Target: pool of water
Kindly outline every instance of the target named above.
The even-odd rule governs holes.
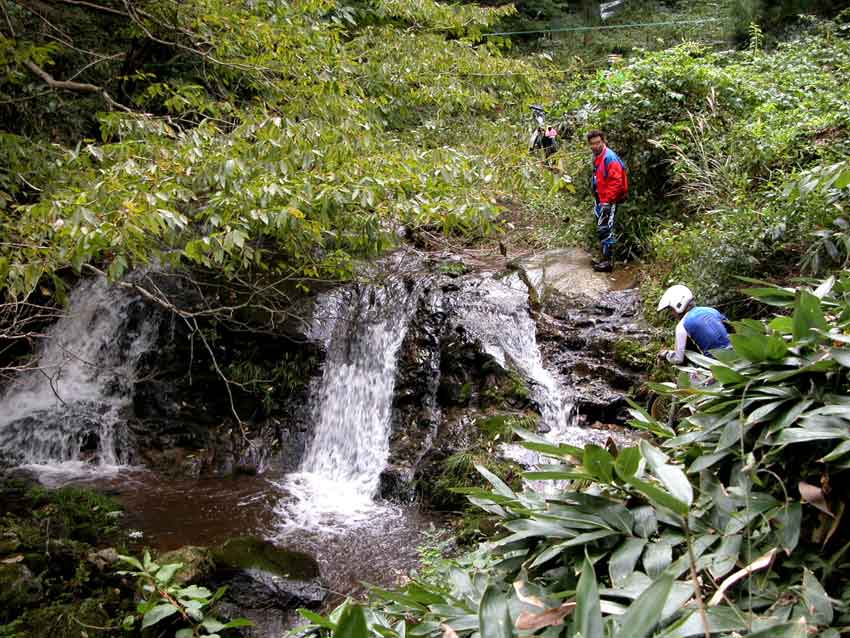
[[[359,508],[356,515],[334,517],[332,525],[327,524],[327,516],[315,519],[303,518],[305,504],[286,489],[293,482],[284,474],[243,475],[225,478],[183,479],[165,478],[145,469],[128,467],[96,471],[72,466],[44,468],[30,466],[44,484],[53,487],[70,484],[88,487],[115,497],[125,506],[123,525],[136,546],[165,551],[188,545],[215,546],[235,537],[256,536],[271,540],[281,546],[306,552],[314,556],[319,563],[323,580],[331,592],[340,595],[356,595],[363,591],[362,582],[391,587],[404,582],[418,561],[417,546],[422,543],[424,534],[441,526],[442,520],[415,507],[375,501],[370,508]],[[286,515],[292,511],[302,513],[298,519]]]

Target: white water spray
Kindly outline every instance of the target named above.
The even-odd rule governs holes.
[[[390,420],[397,364],[397,352],[404,338],[418,295],[397,279],[379,286],[353,286],[335,291],[319,300],[312,336],[325,342],[327,354],[322,377],[314,389],[313,410],[315,421],[315,434],[298,473],[289,476],[283,487],[296,498],[281,505],[280,512],[284,525],[329,530],[351,526],[361,520],[370,518],[375,510],[373,500],[389,454]]]
[[[133,326],[129,312],[134,297],[98,278],[81,283],[72,293],[67,313],[50,328],[33,369],[22,374],[7,388],[0,399],[0,450],[23,463],[40,466],[42,470],[73,472],[92,465],[84,462],[84,455],[102,470],[116,467],[121,462],[116,435],[122,422],[121,413],[130,404],[135,371],[140,356],[151,348],[156,334],[156,323],[145,320]]]

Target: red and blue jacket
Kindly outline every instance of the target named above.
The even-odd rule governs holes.
[[[625,164],[615,152],[606,146],[604,151],[598,156],[594,157],[594,168],[592,180],[592,189],[597,202],[602,203],[619,203],[625,200],[628,190],[628,180]]]

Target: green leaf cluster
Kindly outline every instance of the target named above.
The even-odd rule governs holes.
[[[126,616],[121,625],[126,632],[132,630],[138,625],[142,631],[170,618],[172,623],[178,618],[178,624],[174,634],[175,638],[220,638],[220,632],[241,627],[253,626],[250,621],[240,618],[224,623],[215,618],[210,612],[211,607],[225,594],[226,586],[213,592],[206,588],[192,584],[183,585],[175,578],[184,564],[178,563],[158,565],[146,551],[141,561],[133,556],[118,556],[133,569],[129,571],[120,571],[116,574],[135,577],[141,600],[137,603],[135,613]]]

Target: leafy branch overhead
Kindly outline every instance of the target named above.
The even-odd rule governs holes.
[[[305,281],[346,276],[354,259],[380,252],[398,240],[399,227],[486,233],[497,211],[495,197],[513,177],[505,163],[459,147],[422,144],[422,136],[461,115],[520,105],[540,87],[544,71],[505,57],[493,45],[477,45],[480,31],[513,9],[400,2],[345,5],[324,1],[301,3],[246,3],[220,0],[81,3],[59,2],[47,6],[24,1],[3,3],[7,18],[0,52],[8,70],[0,80],[0,101],[25,104],[21,134],[0,137],[16,161],[0,169],[0,203],[5,209],[0,269],[8,293],[22,297],[69,264],[77,271],[91,261],[116,278],[139,263],[198,264],[232,275],[247,271],[268,271]],[[71,91],[107,96],[106,103],[84,103],[82,112],[61,114],[92,140],[73,147],[27,138],[55,116],[40,110],[47,102]],[[106,39],[109,50],[98,49],[103,31],[126,34]]]

